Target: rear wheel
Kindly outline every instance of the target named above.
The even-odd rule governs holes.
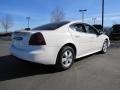
[[[74,58],[75,56],[73,48],[72,48],[68,46],[64,46],[60,51],[57,58],[56,67],[61,70],[65,70],[71,67],[74,61]]]
[[[108,41],[106,39],[103,44],[103,46],[101,52],[102,54],[103,52],[103,54],[107,52],[108,46]]]

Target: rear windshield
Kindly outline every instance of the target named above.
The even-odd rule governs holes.
[[[54,30],[68,23],[69,23],[69,21],[65,21],[65,22],[51,23],[40,26],[37,27],[32,29],[33,30]]]

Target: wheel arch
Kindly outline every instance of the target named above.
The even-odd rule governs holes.
[[[107,44],[108,48],[109,46],[109,39],[107,38],[104,40],[107,41],[108,46]]]
[[[72,49],[73,47],[73,49],[75,53],[75,57],[76,57],[77,51],[76,46],[72,43],[67,43],[63,45],[60,49],[57,55],[57,59],[58,57],[58,56],[63,47],[68,46],[70,46]]]

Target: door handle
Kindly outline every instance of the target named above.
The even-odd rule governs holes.
[[[81,36],[77,35],[74,37],[78,38]]]

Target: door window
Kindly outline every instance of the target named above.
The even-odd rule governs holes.
[[[88,25],[85,25],[86,32],[92,34],[96,34],[97,35],[98,34],[96,30],[92,27]]]
[[[86,32],[84,26],[81,24],[76,24],[69,26],[74,30],[80,32]]]

